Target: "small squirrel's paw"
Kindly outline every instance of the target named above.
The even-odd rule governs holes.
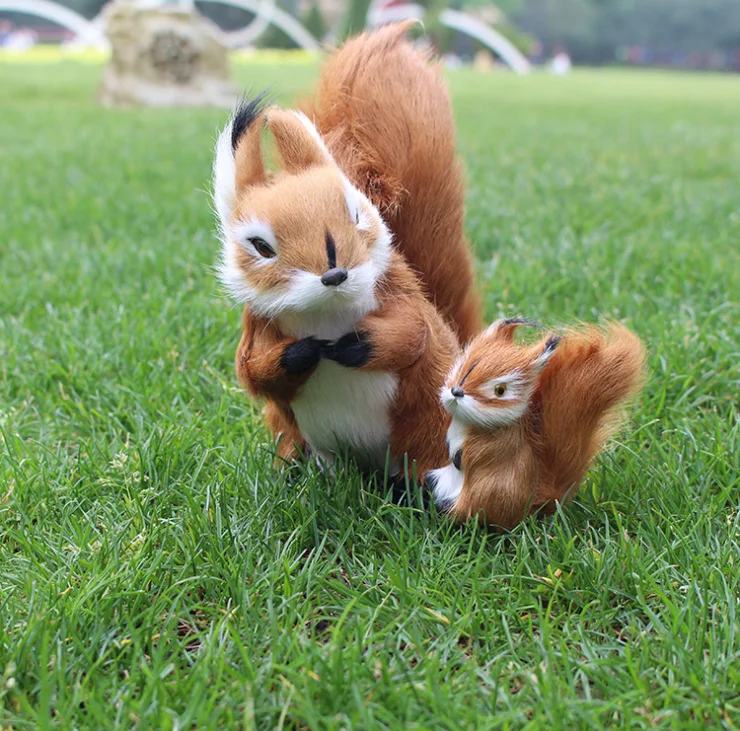
[[[372,344],[369,340],[367,334],[363,332],[351,332],[341,337],[336,341],[326,346],[323,353],[325,357],[334,361],[345,367],[357,368],[366,364],[372,356],[373,350]]]
[[[281,365],[289,375],[295,375],[303,373],[317,365],[321,357],[322,349],[326,347],[327,341],[318,339],[310,336],[296,341],[288,345],[283,351],[281,358]]]

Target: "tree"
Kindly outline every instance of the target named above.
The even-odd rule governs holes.
[[[311,5],[303,20],[303,24],[307,31],[313,35],[319,41],[323,40],[326,35],[327,31],[326,25],[317,2],[314,0]]]
[[[365,28],[368,11],[372,0],[350,0],[348,11],[340,34],[340,40],[361,32]]]

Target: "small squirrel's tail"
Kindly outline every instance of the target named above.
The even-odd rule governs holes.
[[[448,94],[437,65],[430,63],[429,53],[414,48],[404,35],[414,22],[406,22],[357,36],[335,51],[325,64],[313,103],[305,110],[315,122],[337,164],[379,209],[394,235],[396,246],[419,276],[427,294],[464,343],[477,334],[481,326],[480,304],[474,281],[473,259],[464,235],[464,186],[461,168],[455,153],[454,123]]]
[[[645,379],[645,350],[639,338],[624,326],[613,323],[602,329],[592,326],[568,330],[540,376],[539,385],[542,408],[542,430],[545,468],[550,472],[549,489],[553,494],[536,496],[538,505],[554,500],[567,501],[586,472],[590,463],[621,424],[627,402],[638,393]]]

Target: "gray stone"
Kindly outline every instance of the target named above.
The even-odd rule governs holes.
[[[104,8],[103,17],[111,48],[111,58],[105,70],[99,98],[105,106],[230,106],[237,96],[231,79],[228,51],[222,32],[214,23],[200,15],[194,7],[165,5],[144,7],[130,0],[113,0]]]

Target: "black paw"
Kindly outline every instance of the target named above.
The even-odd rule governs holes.
[[[341,337],[333,343],[329,344],[324,348],[323,353],[324,357],[332,360],[343,366],[354,368],[360,367],[366,364],[372,356],[373,348],[366,333],[360,332],[351,332]]]
[[[431,494],[425,485],[417,485],[412,482],[407,482],[403,475],[398,475],[389,479],[388,486],[391,492],[391,500],[393,504],[403,507],[408,507],[415,508],[422,507],[425,511],[429,509],[432,501]]]
[[[281,367],[290,375],[295,375],[303,373],[317,365],[321,357],[322,349],[326,347],[327,341],[317,339],[311,336],[292,343],[285,348],[281,357]]]

